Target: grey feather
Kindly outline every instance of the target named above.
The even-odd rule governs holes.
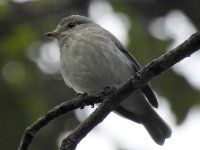
[[[140,66],[136,60],[122,45],[119,40],[112,35],[112,34],[93,22],[89,19],[85,17],[76,15],[71,16],[63,19],[58,26],[55,31],[47,34],[52,37],[57,39],[60,49],[60,58],[61,70],[65,83],[79,93],[87,93],[91,95],[95,94],[99,91],[106,87],[121,83],[129,78],[137,72],[140,68]],[[134,91],[129,97],[125,99],[115,111],[124,117],[135,122],[143,124],[156,143],[163,144],[166,138],[170,137],[171,133],[171,130],[168,126],[155,111],[151,106],[158,108],[158,102],[149,84],[147,84],[141,89]]]

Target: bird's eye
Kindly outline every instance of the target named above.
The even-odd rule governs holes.
[[[67,28],[72,28],[77,24],[75,22],[71,22],[67,24]]]

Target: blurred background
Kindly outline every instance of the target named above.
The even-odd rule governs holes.
[[[179,44],[189,37],[191,34],[196,32],[200,26],[200,0],[195,0],[101,0],[0,0],[0,121],[0,149],[5,150],[13,150],[17,148],[24,130],[28,126],[38,118],[56,105],[77,95],[65,85],[59,70],[59,52],[56,41],[45,37],[44,33],[53,30],[61,19],[72,14],[79,14],[88,16],[96,22],[117,36],[120,40],[138,60],[142,66]],[[148,150],[191,149],[195,150],[200,148],[200,104],[200,51],[177,64],[171,69],[162,74],[151,82],[159,100],[160,107],[157,111],[168,123],[172,127],[173,133],[172,137],[166,141],[165,145],[161,147],[155,144],[142,126],[129,121],[112,113],[97,127],[78,145],[77,149],[84,150],[103,150],[118,150],[122,149],[139,150]],[[40,131],[33,140],[29,150],[52,150],[57,148],[62,138],[68,134],[89,114],[94,110],[87,106],[84,110],[77,110],[60,117],[53,121]]]

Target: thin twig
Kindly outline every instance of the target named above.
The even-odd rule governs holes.
[[[79,97],[72,99],[62,103],[61,104],[56,106],[45,114],[45,115],[41,117],[35,122],[33,124],[26,128],[21,140],[18,150],[27,150],[35,134],[42,128],[54,119],[66,113],[76,109],[84,106],[91,105],[93,106],[95,103],[99,103],[102,102],[102,97],[100,96],[79,96]]]

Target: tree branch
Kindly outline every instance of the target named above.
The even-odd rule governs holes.
[[[114,89],[112,93],[105,98],[100,106],[83,122],[67,137],[63,140],[60,149],[63,150],[70,150],[75,149],[78,143],[97,125],[104,120],[106,116],[113,110],[131,93],[135,90],[142,87],[148,82],[178,62],[184,58],[189,56],[200,48],[200,32],[197,33],[192,35],[190,38],[180,45],[167,53],[154,60],[139,71],[131,78],[118,86]]]
[[[113,87],[109,89],[105,89],[101,92],[95,96],[88,96],[78,97],[63,103],[57,106],[51,110],[45,115],[26,129],[22,137],[20,145],[18,149],[21,150],[27,150],[34,136],[38,131],[52,120],[57,117],[65,113],[86,105],[92,105],[95,103],[103,102],[84,122],[83,122],[66,138],[62,142],[60,149],[63,150],[68,150],[75,149],[78,143],[97,125],[113,110],[132,92],[137,89],[142,87],[148,82],[158,75],[166,70],[176,63],[185,58],[189,56],[200,48],[200,32],[192,35],[190,38],[180,45],[167,53],[156,59],[144,67],[133,76],[133,77],[121,84]]]
[[[94,103],[98,103],[102,102],[102,98],[100,94],[99,96],[80,96],[62,103],[61,104],[56,106],[45,114],[45,115],[40,118],[30,126],[26,128],[21,140],[18,150],[27,150],[35,134],[42,128],[54,119],[66,113],[78,108],[82,108],[83,106],[92,105],[93,107]]]

